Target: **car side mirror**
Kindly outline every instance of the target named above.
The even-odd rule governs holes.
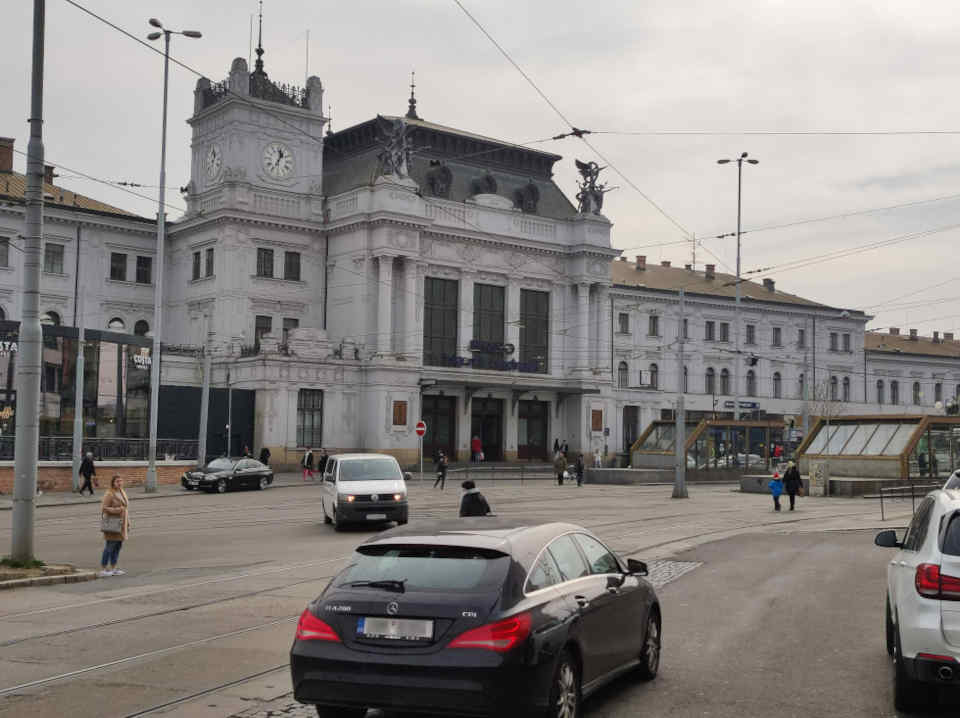
[[[896,532],[893,530],[885,530],[878,533],[875,538],[875,545],[886,548],[900,548],[903,546],[902,542],[898,541]]]
[[[412,480],[412,476],[411,472],[404,472],[403,475],[404,480],[408,482]]]
[[[641,576],[647,576],[649,573],[647,565],[645,562],[633,559],[627,559],[628,573]]]

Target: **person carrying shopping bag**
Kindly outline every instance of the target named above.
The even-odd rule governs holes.
[[[101,570],[98,575],[102,577],[124,575],[125,571],[117,567],[119,555],[123,542],[127,540],[131,526],[129,515],[129,500],[123,488],[123,478],[116,473],[111,480],[110,485],[101,502],[101,530],[104,534],[105,544],[101,559]]]

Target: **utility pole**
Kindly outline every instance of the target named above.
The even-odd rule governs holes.
[[[811,380],[808,363],[809,359],[809,352],[807,348],[810,342],[804,341],[804,365],[803,402],[802,406],[803,414],[802,418],[803,422],[804,439],[809,436],[810,425],[809,404],[809,385]],[[809,322],[805,320],[805,334],[809,334]]]
[[[209,409],[210,377],[212,366],[212,317],[209,313],[206,318],[207,322],[206,340],[203,350],[203,367],[202,388],[198,445],[198,463],[202,466],[206,464],[207,444],[207,433]]]
[[[679,291],[680,310],[678,326],[679,330],[678,351],[678,391],[677,406],[675,416],[675,432],[676,470],[672,498],[689,498],[685,482],[686,457],[685,414],[685,395],[684,356],[685,338],[684,329],[685,307],[685,294],[682,287]]]
[[[228,367],[226,378],[227,378],[228,398],[228,414],[226,427],[227,431],[227,442],[226,455],[228,459],[231,455],[232,445],[232,394],[231,371]]]
[[[34,521],[39,439],[39,410],[42,332],[39,317],[40,267],[43,230],[43,174],[44,150],[42,138],[45,11],[45,0],[34,0],[30,133],[27,162],[26,211],[26,235],[24,239],[24,262],[22,314],[19,332],[19,354],[16,370],[17,399],[11,557],[15,561],[31,561],[34,557]]]
[[[83,437],[84,383],[84,368],[85,336],[83,306],[84,292],[78,292],[76,312],[78,319],[78,336],[74,394],[75,398],[72,447],[73,451],[72,479],[73,491],[76,492],[80,490],[79,471],[83,453],[82,441]]]

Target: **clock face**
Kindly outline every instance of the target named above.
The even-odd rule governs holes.
[[[219,176],[223,164],[222,153],[218,145],[211,145],[206,153],[205,164],[205,170],[208,179],[212,180]]]
[[[291,150],[285,145],[279,142],[272,142],[265,147],[263,154],[263,168],[272,178],[281,179],[289,177],[292,173],[294,168],[294,158]]]

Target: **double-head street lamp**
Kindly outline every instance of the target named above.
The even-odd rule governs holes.
[[[738,359],[735,363],[734,376],[734,421],[740,418],[739,406],[740,368],[739,356],[740,352],[740,322],[741,282],[741,213],[742,167],[744,162],[754,165],[758,164],[758,159],[748,158],[748,152],[743,152],[736,160],[726,159],[718,159],[717,164],[725,164],[735,161],[738,167],[737,202],[737,228],[736,232],[737,246],[736,264],[735,325],[735,351]]]
[[[151,359],[151,382],[150,427],[148,457],[148,467],[145,487],[147,492],[157,491],[156,453],[157,449],[158,406],[160,379],[160,353],[162,329],[162,316],[165,231],[165,163],[170,39],[172,35],[177,34],[192,38],[201,38],[201,32],[191,30],[175,31],[165,28],[160,20],[151,17],[148,24],[160,30],[151,33],[146,37],[152,41],[164,37],[164,68],[161,151],[157,222],[157,239],[155,277],[155,291],[153,327],[153,347]]]

